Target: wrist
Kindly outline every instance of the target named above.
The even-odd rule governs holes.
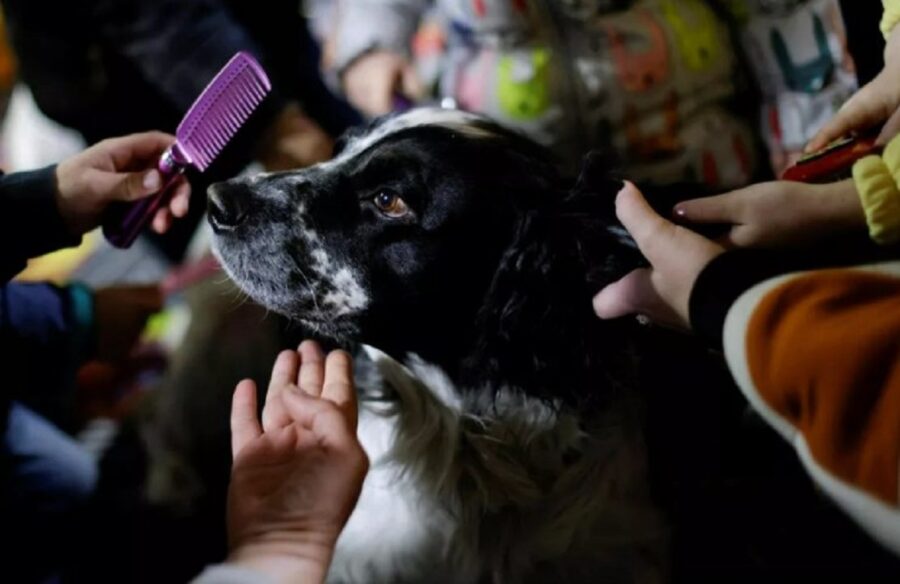
[[[89,226],[84,225],[71,205],[72,195],[72,176],[73,172],[70,168],[70,160],[67,159],[57,164],[54,170],[55,188],[54,195],[55,205],[60,216],[69,233],[73,235],[80,235],[89,230]]]
[[[815,211],[829,227],[835,230],[860,230],[866,228],[866,216],[855,185],[853,179],[848,179],[843,181],[832,183],[826,186],[825,196],[816,198]]]
[[[257,571],[271,578],[274,582],[286,584],[296,582],[312,583],[324,582],[330,565],[334,544],[300,543],[286,539],[261,542],[247,543],[240,545],[231,552],[228,562]]]

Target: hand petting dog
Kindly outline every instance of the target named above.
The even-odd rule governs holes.
[[[323,582],[327,572],[338,536],[355,505],[368,467],[368,460],[356,436],[357,409],[351,357],[343,351],[334,351],[325,357],[316,343],[306,341],[295,351],[283,351],[275,362],[261,424],[257,414],[256,384],[249,380],[241,381],[235,390],[231,415],[233,466],[228,502],[228,529],[231,552],[229,562],[266,574],[276,582]]]
[[[638,313],[658,324],[684,330],[690,330],[688,305],[692,288],[701,271],[714,258],[725,251],[724,247],[680,226],[673,224],[655,213],[638,189],[629,182],[616,196],[616,214],[652,267],[637,269],[601,290],[593,299],[594,310],[600,318],[609,319]]]

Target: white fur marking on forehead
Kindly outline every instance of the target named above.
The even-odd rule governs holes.
[[[356,156],[380,141],[392,135],[404,130],[417,127],[440,127],[454,130],[472,138],[480,138],[489,137],[494,134],[477,123],[484,121],[480,116],[460,110],[437,108],[418,108],[392,118],[388,119],[368,133],[350,141],[338,157],[332,162],[337,163],[345,161]]]

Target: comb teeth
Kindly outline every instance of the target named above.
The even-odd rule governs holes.
[[[201,171],[206,169],[245,122],[271,89],[271,84],[262,68],[253,57],[241,51],[233,57],[208,85],[191,107],[176,132],[177,141],[191,164]]]

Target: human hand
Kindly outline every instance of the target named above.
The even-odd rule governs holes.
[[[159,132],[149,132],[104,140],[59,164],[56,169],[57,191],[57,205],[64,221],[73,234],[80,235],[99,225],[103,212],[110,203],[117,201],[134,201],[158,193],[163,185],[163,177],[156,168],[160,155],[176,140],[173,136]],[[168,205],[158,210],[153,220],[153,229],[161,233],[168,229],[174,217],[182,217],[187,214],[190,196],[190,185],[182,176],[174,186]]]
[[[725,251],[723,247],[683,227],[675,225],[656,214],[633,184],[627,182],[616,198],[616,215],[632,236],[643,254],[651,264],[650,268],[637,269],[600,291],[593,299],[594,312],[601,318],[610,319],[636,313],[647,317],[655,323],[673,328],[688,330],[690,326],[688,310],[690,295],[694,284],[701,271],[712,259]]]
[[[148,318],[162,309],[163,297],[159,287],[155,285],[118,286],[99,289],[94,292],[94,305],[97,345],[96,359],[110,363],[116,363],[128,357],[144,329]]]
[[[394,109],[394,95],[400,93],[414,100],[419,98],[424,92],[414,67],[405,57],[393,52],[380,50],[365,54],[352,63],[341,76],[345,92],[349,101],[366,115],[375,116],[386,114]]]
[[[806,148],[806,152],[813,152],[823,148],[833,141],[853,132],[858,132],[885,123],[876,141],[877,144],[885,144],[900,131],[900,27],[895,27],[887,41],[884,54],[884,67],[878,75],[850,98],[837,113],[810,141]]]
[[[693,223],[719,223],[731,225],[730,230],[718,241],[729,247],[771,247],[808,244],[838,232],[866,228],[866,218],[852,179],[828,184],[810,184],[788,181],[776,181],[757,184],[720,195],[681,202],[675,206],[674,213],[680,220]]]
[[[332,137],[302,111],[298,105],[291,103],[283,109],[263,137],[258,150],[258,158],[267,170],[271,172],[303,168],[329,159],[332,155],[334,144]]]
[[[228,505],[228,529],[231,552],[230,561],[266,573],[277,582],[316,582],[324,580],[336,541],[357,500],[369,463],[356,435],[357,410],[351,358],[343,351],[332,352],[323,360],[317,344],[305,342],[299,352],[287,351],[280,354],[274,366],[269,391],[276,395],[268,400],[264,410],[278,409],[277,416],[264,414],[262,427],[257,417],[255,384],[248,380],[242,381],[235,390],[231,419],[233,466]]]

